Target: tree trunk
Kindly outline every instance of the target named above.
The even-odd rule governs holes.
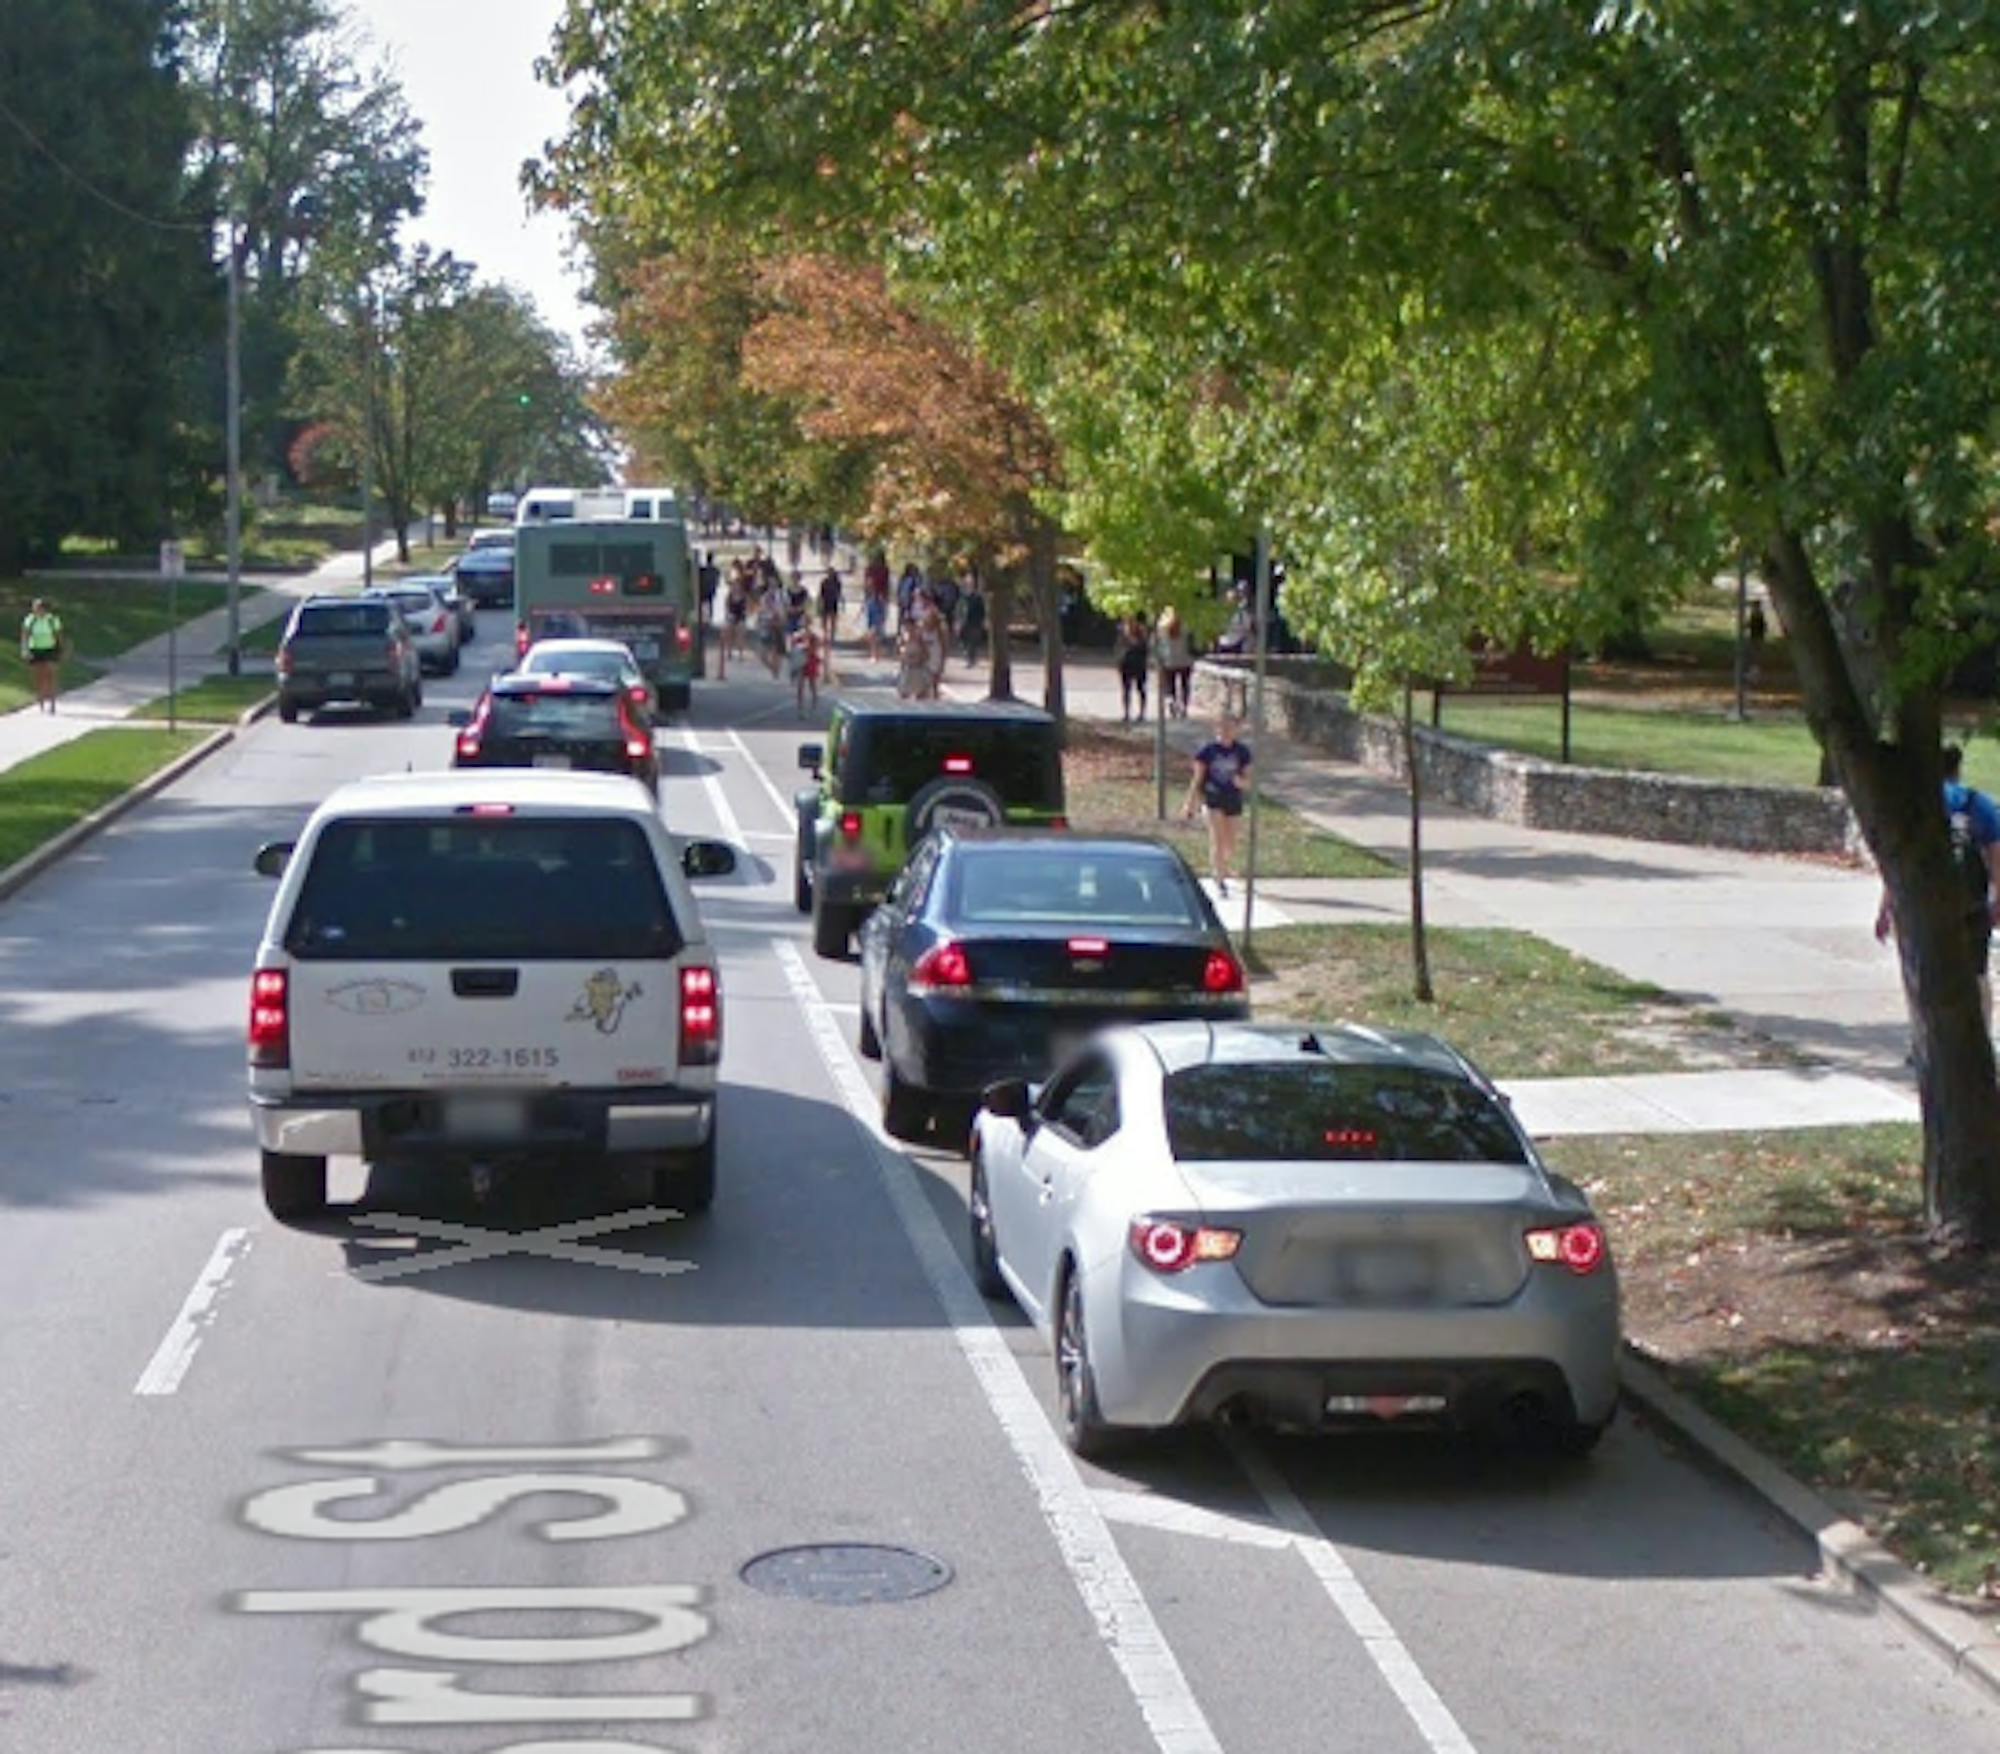
[[[1037,518],[1031,528],[1029,547],[1029,578],[1043,637],[1045,678],[1044,707],[1061,726],[1066,718],[1064,650],[1056,575],[1056,529],[1047,519]]]
[[[1406,685],[1402,718],[1402,740],[1409,810],[1409,866],[1411,941],[1414,998],[1421,1003],[1432,1004],[1435,997],[1428,955],[1422,853],[1421,780],[1413,713],[1413,691]]]
[[[458,501],[454,498],[448,498],[443,505],[444,535],[448,541],[457,538],[459,531],[459,510]]]
[[[987,620],[990,654],[989,699],[997,701],[1012,700],[1014,696],[1009,632],[1015,611],[1016,579],[1011,571],[992,570],[989,574],[981,567],[986,580]]]

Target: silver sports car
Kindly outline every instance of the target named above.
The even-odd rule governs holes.
[[[1112,1030],[1096,1038],[1038,1091],[1016,1080],[992,1086],[974,1123],[970,1205],[975,1272],[988,1295],[1010,1293],[1053,1344],[1064,1433],[1079,1454],[1101,1453],[1126,1432],[1235,1415],[1287,1428],[1334,1430],[1387,1425],[1496,1426],[1567,1453],[1585,1453],[1612,1419],[1618,1391],[1619,1291],[1604,1232],[1579,1189],[1547,1169],[1493,1087],[1455,1051],[1432,1037],[1341,1026],[1175,1022]]]

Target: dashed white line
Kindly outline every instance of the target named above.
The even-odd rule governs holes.
[[[868,1141],[884,1187],[957,1342],[1032,1488],[1080,1595],[1136,1702],[1159,1754],[1222,1754],[1220,1743],[1094,1501],[954,1251],[907,1161],[880,1132],[871,1092],[803,958],[793,944],[780,940],[772,946],[829,1074]]]
[[[1237,1434],[1227,1439],[1229,1449],[1279,1525],[1284,1528],[1338,1612],[1356,1636],[1434,1754],[1477,1754],[1473,1745],[1336,1547],[1325,1538],[1288,1482],[1266,1456]]]
[[[705,771],[699,775],[706,790],[724,836],[733,843],[741,844],[745,838],[742,828],[722,788],[717,773]],[[683,748],[699,760],[703,759],[699,739],[691,726],[684,726],[679,730]]]
[[[215,1307],[225,1284],[249,1246],[249,1231],[241,1227],[223,1232],[176,1317],[133,1388],[135,1395],[149,1397],[167,1396],[176,1393],[215,1318]]]

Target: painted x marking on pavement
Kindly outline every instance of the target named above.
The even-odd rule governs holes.
[[[357,1214],[351,1222],[375,1230],[404,1232],[453,1245],[420,1254],[352,1269],[352,1278],[383,1282],[445,1267],[518,1255],[531,1255],[559,1262],[604,1266],[623,1271],[656,1276],[673,1276],[697,1270],[695,1261],[653,1259],[617,1249],[590,1247],[579,1239],[656,1224],[683,1214],[671,1209],[648,1207],[613,1214],[601,1215],[524,1232],[493,1230],[448,1221],[381,1213]]]

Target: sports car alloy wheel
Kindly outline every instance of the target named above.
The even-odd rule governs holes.
[[[1075,1453],[1087,1459],[1104,1456],[1115,1448],[1117,1433],[1103,1422],[1099,1411],[1084,1322],[1083,1298],[1079,1275],[1072,1269],[1065,1276],[1056,1335],[1056,1353],[1060,1410],[1065,1439]]]
[[[968,1204],[972,1261],[976,1286],[987,1297],[997,1298],[1006,1295],[1008,1288],[999,1271],[997,1246],[984,1166],[975,1148],[971,1166]]]

